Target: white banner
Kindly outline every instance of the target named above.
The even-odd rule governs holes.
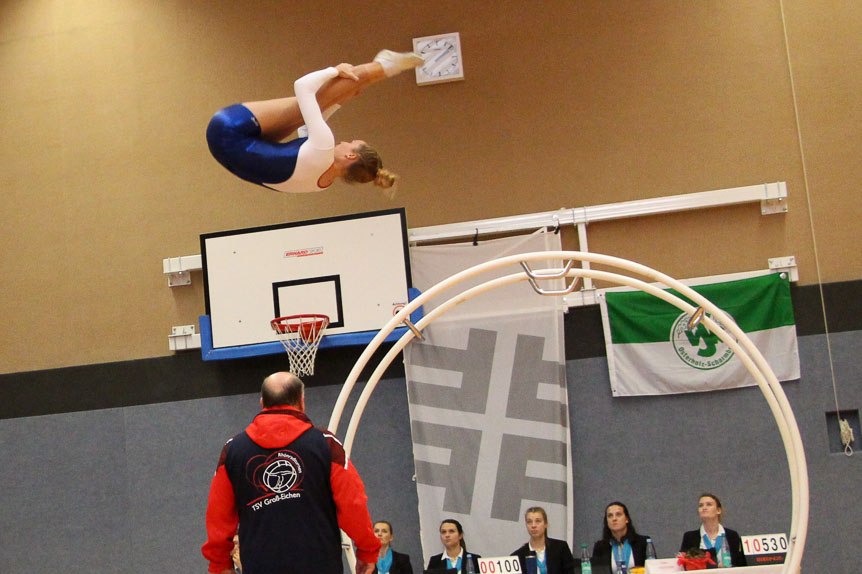
[[[549,513],[549,536],[571,540],[571,456],[564,354],[562,304],[558,297],[541,297],[526,282],[491,291],[461,305],[424,330],[425,342],[412,342],[405,350],[405,357],[424,560],[443,551],[438,528],[444,518],[454,518],[463,525],[468,551],[489,556],[510,554],[528,539],[522,515],[529,506],[542,506]],[[513,253],[560,249],[559,236],[542,233],[533,236],[469,244],[412,248],[411,257],[414,283],[421,291],[470,266]],[[425,312],[468,287],[461,285],[426,306]],[[519,265],[477,279],[470,284],[521,271]]]

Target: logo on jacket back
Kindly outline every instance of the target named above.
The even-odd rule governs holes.
[[[263,476],[264,485],[272,491],[278,493],[286,492],[290,490],[297,481],[299,474],[296,466],[286,459],[277,459],[271,463],[264,469]]]
[[[252,503],[255,510],[281,500],[300,497],[299,488],[303,479],[303,464],[301,459],[295,452],[288,450],[280,450],[265,457],[261,455],[250,459],[248,468],[252,470],[252,483],[260,491],[262,496]]]

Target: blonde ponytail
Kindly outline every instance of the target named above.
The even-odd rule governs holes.
[[[388,189],[392,187],[396,182],[397,176],[387,170],[381,168],[377,172],[374,182],[375,185],[384,189]]]
[[[350,183],[368,183],[372,182],[383,190],[384,194],[390,199],[394,199],[395,191],[393,187],[397,181],[397,176],[389,171],[382,168],[383,164],[378,152],[368,144],[362,144],[354,150],[358,158],[349,166],[343,178]]]

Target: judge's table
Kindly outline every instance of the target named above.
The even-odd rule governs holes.
[[[663,574],[673,572],[679,572],[683,571],[682,566],[678,565],[676,558],[670,558],[646,561],[645,574]],[[784,564],[769,564],[767,565],[736,567],[728,569],[721,570],[730,574],[781,574],[784,568]],[[711,570],[703,570],[702,572],[714,572],[717,570],[713,569]],[[691,571],[694,572],[700,572],[702,571]]]

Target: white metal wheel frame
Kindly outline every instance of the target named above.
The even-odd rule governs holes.
[[[563,276],[571,278],[570,288],[578,278],[589,278],[634,288],[652,294],[691,315],[698,309],[687,301],[651,283],[659,283],[675,290],[705,310],[702,322],[733,350],[749,371],[764,396],[777,424],[784,447],[790,472],[792,503],[789,544],[782,574],[799,572],[807,533],[809,510],[809,493],[807,467],[800,433],[790,405],[777,378],[763,356],[744,332],[713,303],[681,282],[651,268],[628,260],[602,254],[573,251],[545,251],[503,257],[474,266],[443,280],[420,295],[397,313],[368,344],[346,379],[331,416],[329,428],[335,434],[348,398],[362,370],[386,337],[424,303],[460,282],[488,271],[512,265],[541,261],[570,262],[565,268],[543,270],[529,274],[525,271],[493,279],[455,295],[424,316],[415,326],[419,331],[457,305],[485,292],[506,285],[535,278],[540,280]],[[344,447],[349,456],[364,408],[383,374],[397,355],[416,336],[412,330],[408,330],[381,360],[369,379],[355,406],[345,438]],[[613,272],[571,267],[571,261],[587,262],[625,271],[643,279]],[[723,329],[711,317],[717,318]]]

